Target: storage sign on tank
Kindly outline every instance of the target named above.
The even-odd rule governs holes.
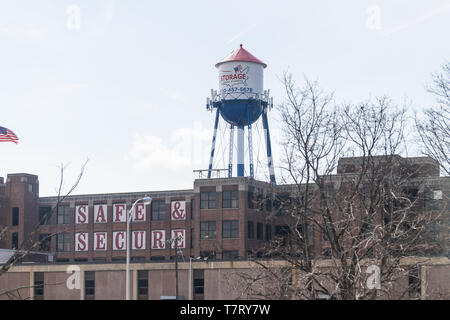
[[[239,93],[248,93],[248,97],[263,93],[263,65],[249,62],[241,62],[228,62],[222,63],[219,67],[219,89],[225,100],[235,98],[226,94]]]

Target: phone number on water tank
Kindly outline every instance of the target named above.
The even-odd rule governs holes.
[[[233,88],[223,89],[222,90],[223,93],[242,92],[252,92],[252,88],[245,87],[241,87],[237,88],[238,87],[231,87]]]

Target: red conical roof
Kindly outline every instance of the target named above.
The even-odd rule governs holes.
[[[243,61],[252,62],[260,64],[262,64],[265,69],[267,66],[265,63],[255,57],[247,51],[242,47],[243,45],[241,44],[239,49],[233,52],[228,56],[224,59],[216,64],[215,67],[217,67],[221,64],[225,62],[234,61]]]

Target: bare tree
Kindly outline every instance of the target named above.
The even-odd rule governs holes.
[[[41,217],[39,221],[32,231],[25,235],[24,239],[19,246],[11,256],[4,264],[0,266],[0,277],[11,269],[14,265],[22,260],[33,251],[39,251],[41,244],[47,239],[39,238],[41,227],[44,221],[48,221],[55,212],[57,212],[60,205],[77,187],[81,180],[88,160],[86,160],[82,165],[79,173],[74,182],[70,186],[67,192],[64,192],[64,188],[65,178],[64,173],[66,166],[62,164],[59,166],[60,176],[59,184],[57,190],[57,198],[56,205],[45,215]],[[10,297],[14,296],[14,292],[18,293],[19,288],[0,292],[0,295],[6,295]],[[7,227],[2,227],[0,234],[0,239],[7,234]],[[48,236],[48,238],[56,235],[56,233]]]
[[[21,290],[33,288],[40,288],[46,286],[56,286],[61,285],[66,283],[66,280],[54,283],[47,283],[35,285],[29,286],[31,285],[22,286],[11,289],[0,291],[0,297],[5,296],[10,300],[29,300],[33,298],[31,297],[23,297],[21,294]]]
[[[427,109],[415,117],[416,126],[420,139],[423,144],[425,154],[439,161],[442,169],[446,175],[450,175],[450,63],[446,63],[443,67],[441,73],[433,74],[433,85],[427,90],[435,96],[438,105]]]
[[[260,293],[272,298],[316,299],[323,297],[342,299],[373,299],[380,296],[389,297],[393,295],[392,288],[400,280],[406,278],[413,279],[418,267],[416,263],[405,263],[405,257],[438,254],[442,251],[441,243],[435,239],[429,229],[440,220],[440,212],[423,210],[424,180],[420,175],[424,168],[421,164],[398,156],[406,151],[404,132],[406,120],[406,110],[395,106],[386,96],[354,105],[336,106],[331,95],[322,91],[316,83],[306,80],[303,88],[298,88],[289,74],[285,74],[283,80],[287,98],[280,108],[284,129],[284,160],[281,167],[284,173],[284,185],[274,188],[269,194],[275,210],[273,218],[284,222],[286,229],[277,231],[279,236],[264,249],[262,254],[272,258],[276,257],[286,261],[289,265],[275,269],[262,260],[255,260],[263,274],[252,278],[257,282],[267,278],[278,279],[279,287],[285,287],[283,294],[274,296],[275,291]],[[376,266],[380,272],[378,291],[367,286],[367,268],[370,264]],[[412,296],[417,293],[417,283],[412,280],[395,297]],[[291,269],[290,280],[282,277],[284,268]],[[255,286],[242,286],[250,289]]]

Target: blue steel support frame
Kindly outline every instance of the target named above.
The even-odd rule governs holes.
[[[229,158],[228,173],[228,177],[230,178],[232,177],[233,159],[234,138],[234,127],[232,124],[230,127],[230,133],[229,152]]]
[[[268,164],[270,179],[271,184],[276,184],[274,169],[272,157],[271,143],[270,139],[269,124],[268,126],[267,112],[268,110],[266,106],[262,112],[262,116],[264,131],[266,143],[267,152]]]
[[[244,167],[244,126],[238,126],[237,131],[237,176],[239,177],[243,177],[245,172]]]
[[[253,178],[254,176],[253,157],[252,135],[252,125],[250,120],[251,112],[251,105],[250,102],[247,106],[248,112],[248,139],[249,159],[249,163],[250,177]]]
[[[212,146],[211,150],[210,161],[208,171],[208,179],[212,178],[211,177],[213,161],[215,148],[215,145],[217,133],[219,118],[219,108],[217,107],[214,127],[214,131],[212,141]]]

